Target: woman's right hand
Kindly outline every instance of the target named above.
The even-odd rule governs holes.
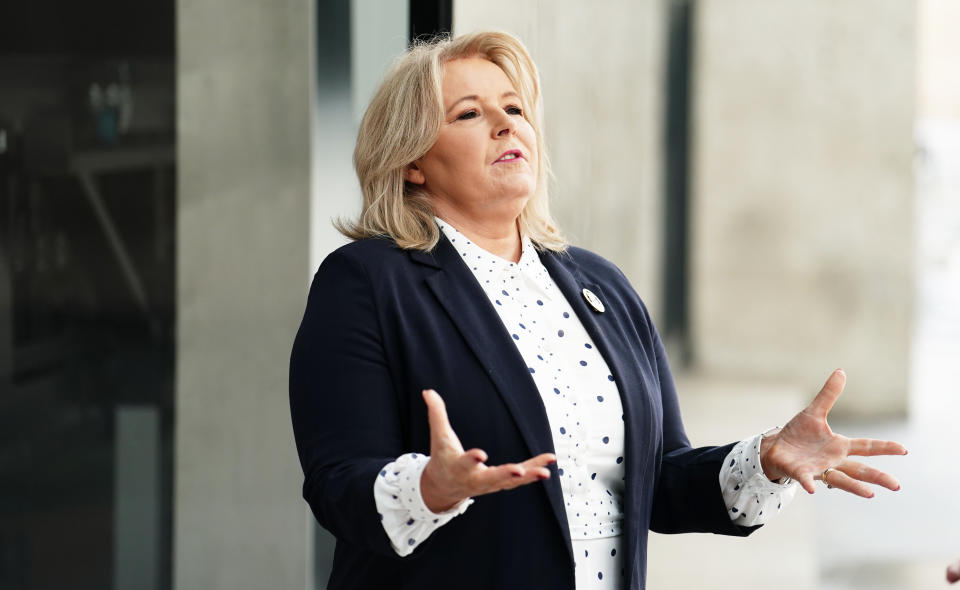
[[[553,453],[542,454],[522,462],[493,466],[486,466],[487,454],[481,449],[464,450],[462,444],[450,425],[443,400],[435,390],[423,390],[423,397],[428,409],[428,416],[431,433],[431,449],[430,458],[421,475],[421,494],[425,504],[432,512],[439,513],[450,509],[467,498],[513,488],[549,478],[551,473],[546,466],[557,461]]]

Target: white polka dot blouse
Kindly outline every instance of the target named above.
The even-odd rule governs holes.
[[[476,245],[449,224],[437,218],[438,225],[477,279],[523,358],[543,400],[552,434],[570,534],[578,557],[577,588],[615,588],[622,568],[617,557],[623,517],[625,439],[623,416],[619,392],[607,364],[539,258],[530,238],[524,238],[519,263],[499,258]],[[468,509],[473,500],[468,499],[446,513],[434,514],[423,503],[419,489],[420,474],[430,457],[410,452],[384,467],[374,486],[375,501],[385,531],[398,555],[410,555],[431,533]],[[784,508],[794,495],[796,485],[771,483],[759,469],[759,435],[737,443],[726,459],[719,480],[731,519],[746,526],[764,523]]]

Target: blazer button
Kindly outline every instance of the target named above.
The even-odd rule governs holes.
[[[591,308],[600,313],[602,313],[605,311],[605,307],[596,295],[588,289],[584,288],[582,290],[582,294],[584,298]]]

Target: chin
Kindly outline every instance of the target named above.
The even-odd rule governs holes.
[[[512,185],[498,187],[495,192],[501,194],[501,199],[508,200],[528,200],[533,197],[536,191],[536,184],[531,182],[524,181],[510,184]]]

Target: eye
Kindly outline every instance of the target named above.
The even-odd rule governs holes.
[[[523,115],[523,109],[518,106],[512,105],[505,108],[506,112],[511,115]]]
[[[457,116],[457,120],[467,120],[475,118],[479,114],[474,110],[469,110]]]

